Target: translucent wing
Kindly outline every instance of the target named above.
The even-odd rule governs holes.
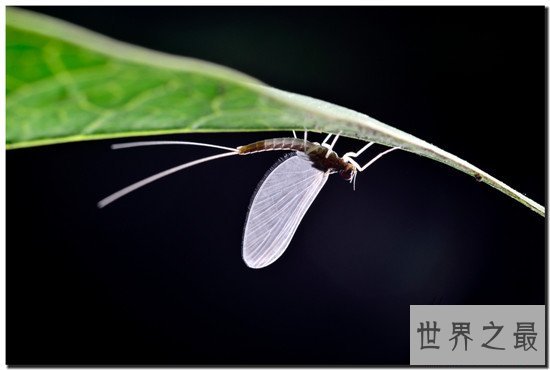
[[[280,257],[288,246],[298,226],[306,212],[327,180],[329,174],[312,167],[312,163],[306,155],[300,154],[296,155],[291,155],[285,158],[268,172],[260,184],[252,199],[245,226],[243,241],[243,259],[250,268],[262,268],[272,263]]]

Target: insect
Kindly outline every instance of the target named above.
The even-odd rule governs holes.
[[[183,141],[151,141],[116,144],[111,148],[120,149],[144,146],[163,145],[191,145],[216,148],[227,152],[189,162],[166,170],[144,179],[120,190],[98,202],[98,207],[102,208],[123,196],[154,181],[181,170],[212,160],[235,155],[246,155],[275,150],[284,150],[293,152],[282,157],[266,174],[252,197],[245,223],[242,246],[242,257],[247,266],[256,269],[266,267],[278,259],[285,251],[302,219],[330,175],[337,173],[344,179],[352,183],[354,188],[357,172],[361,172],[388,153],[400,148],[394,147],[380,153],[361,167],[354,159],[375,143],[367,143],[359,152],[347,152],[340,158],[333,149],[339,136],[335,135],[332,142],[328,144],[332,134],[328,135],[321,144],[308,141],[306,131],[303,139],[299,139],[293,130],[294,137],[268,139],[235,148],[203,143]]]

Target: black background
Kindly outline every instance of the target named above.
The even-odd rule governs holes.
[[[64,144],[7,152],[7,361],[13,364],[409,364],[409,304],[545,304],[545,220],[508,197],[449,167],[409,153],[394,152],[358,177],[356,191],[337,177],[331,178],[307,214],[285,255],[264,270],[249,270],[241,260],[240,243],[248,202],[257,183],[281,153],[224,159],[199,166],[157,182],[100,211],[94,206],[99,199],[137,180],[164,169],[218,151],[191,147],[158,147],[112,152],[108,146],[118,140]],[[539,202],[545,204],[545,9],[540,7],[328,7],[321,8],[247,7],[155,7],[40,7],[33,10],[59,17],[115,38],[165,52],[195,57],[232,67],[279,88],[319,98],[363,112],[443,148],[471,162]],[[232,146],[289,133],[240,133],[165,136]],[[343,139],[335,148],[340,153],[363,146],[361,142]],[[377,152],[373,149],[362,162]]]

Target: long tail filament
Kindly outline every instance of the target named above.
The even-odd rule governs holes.
[[[179,171],[202,163],[221,158],[240,154],[235,149],[231,149],[232,151],[228,153],[224,153],[211,156],[185,163],[161,172],[139,181],[120,190],[103,199],[97,203],[98,208],[102,208],[122,197],[152,182],[174,173]],[[119,144],[122,145],[130,145],[128,144]]]

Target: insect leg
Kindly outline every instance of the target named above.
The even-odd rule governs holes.
[[[356,169],[359,169],[361,166],[354,160],[348,157],[342,157],[343,160],[344,158],[347,163],[351,163]]]
[[[337,134],[334,138],[332,142],[328,148],[325,158],[328,158],[330,154],[331,153],[334,146],[340,135],[341,134]]]
[[[329,133],[323,141],[321,145],[328,148],[327,143],[329,139],[332,135],[332,133]]]
[[[400,149],[399,147],[393,147],[379,154],[369,161],[368,163],[361,167],[361,166],[356,167],[358,171],[362,172],[363,171],[372,164],[383,156],[395,150]],[[348,161],[353,164],[356,165],[356,162],[348,158]]]
[[[361,149],[357,152],[351,152],[345,153],[342,158],[342,159],[346,160],[351,163],[355,165],[356,165],[356,162],[352,161],[354,162],[351,161],[352,156],[354,158],[360,155],[361,154],[370,147],[376,143],[373,142],[371,142],[367,144]],[[359,167],[361,166],[357,166],[355,167]]]

